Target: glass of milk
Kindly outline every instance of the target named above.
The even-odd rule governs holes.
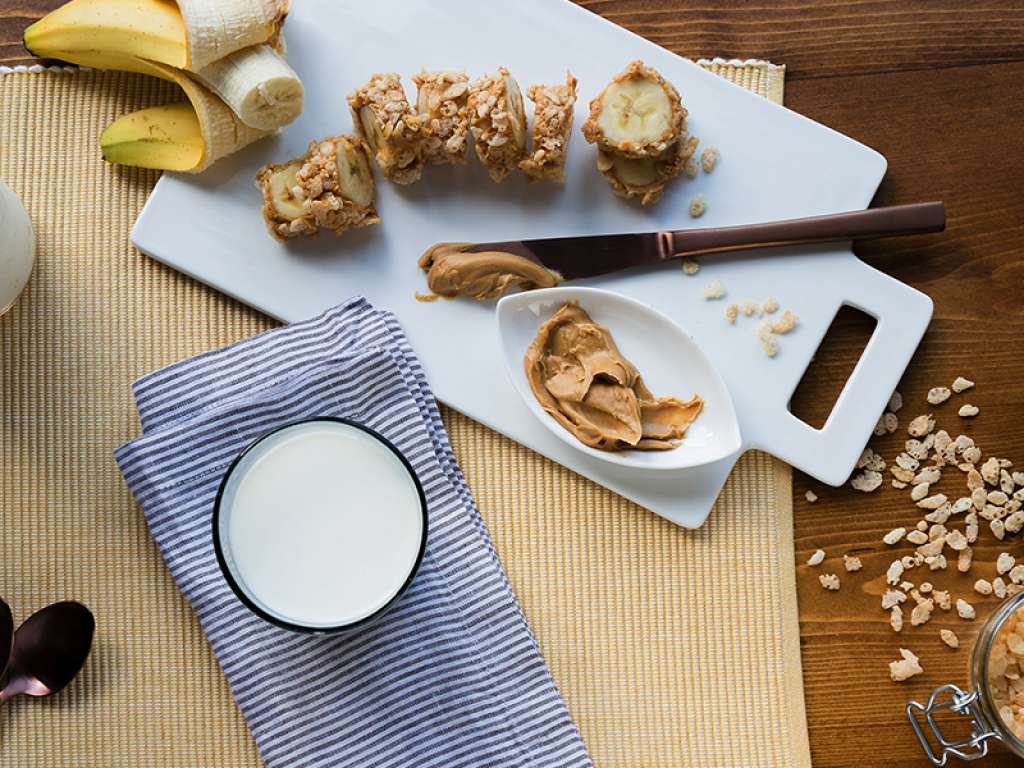
[[[33,228],[28,215],[19,198],[4,182],[0,179],[0,316],[6,313],[14,303],[27,283],[33,268],[35,257],[35,241]]]
[[[397,602],[415,577],[425,549],[427,533],[427,507],[423,490],[409,462],[389,441],[371,429],[347,419],[320,417],[282,426],[257,439],[236,458],[224,476],[214,505],[213,532],[215,551],[226,580],[242,602],[267,621],[290,630],[319,633],[342,633],[360,628],[379,618]]]

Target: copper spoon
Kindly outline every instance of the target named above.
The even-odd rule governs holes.
[[[36,612],[20,626],[14,636],[6,684],[0,694],[0,703],[22,693],[34,696],[46,696],[59,692],[72,680],[84,664],[91,646],[95,625],[93,614],[80,603],[68,601],[53,604]]]

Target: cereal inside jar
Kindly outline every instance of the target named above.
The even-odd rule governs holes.
[[[1014,754],[1024,759],[1024,633],[1024,590],[1004,600],[989,617],[976,638],[970,659],[969,686],[965,689],[953,683],[937,687],[926,702],[911,701],[906,708],[908,718],[929,760],[936,766],[945,766],[951,756],[963,760],[974,760],[987,754],[992,740],[1000,742]],[[970,720],[969,736],[953,739],[943,735],[942,727],[950,728],[948,719],[942,726],[936,716],[945,710]]]

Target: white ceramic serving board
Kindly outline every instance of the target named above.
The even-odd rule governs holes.
[[[695,527],[704,521],[738,455],[699,469],[665,472],[616,467],[583,455],[550,434],[520,401],[500,361],[493,302],[414,300],[426,285],[415,261],[426,246],[439,241],[480,241],[695,227],[687,212],[689,199],[703,192],[709,204],[700,226],[729,225],[866,208],[885,172],[885,159],[875,151],[703,70],[692,63],[563,0],[523,0],[503,4],[468,0],[376,0],[372,3],[331,0],[294,0],[286,28],[289,60],[307,87],[303,117],[276,137],[260,142],[197,176],[167,174],[160,180],[131,234],[138,249],[284,321],[307,318],[358,293],[398,314],[440,400],[680,525]],[[696,277],[686,277],[676,265],[585,281],[647,302],[683,325],[718,366],[733,394],[745,448],[764,449],[830,485],[844,482],[932,316],[929,298],[859,262],[846,245],[709,259]],[[474,160],[468,167],[427,168],[423,181],[410,187],[379,184],[380,227],[281,244],[265,232],[253,175],[262,164],[301,155],[311,139],[353,130],[345,96],[378,71],[399,71],[406,79],[421,68],[461,68],[475,76],[506,65],[522,85],[563,81],[568,66],[581,83],[566,185],[528,185],[517,175],[496,186]],[[615,197],[594,166],[594,150],[578,133],[590,100],[625,64],[640,57],[676,84],[690,113],[689,131],[721,150],[722,160],[713,173],[675,184],[658,205],[646,209]],[[790,414],[787,402],[838,309],[847,303],[878,317],[876,331],[823,430],[813,430]],[[755,320],[742,318],[732,327],[723,318],[727,302],[774,297],[802,318],[798,330],[782,339],[779,356],[769,360],[759,348]],[[704,301],[701,288],[716,277],[728,288],[726,301]]]

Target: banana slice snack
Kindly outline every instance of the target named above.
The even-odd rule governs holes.
[[[590,104],[590,114],[582,129],[585,139],[608,152],[614,152],[633,157],[656,157],[662,155],[681,138],[685,130],[687,111],[683,108],[678,91],[655,70],[637,60],[628,65]]]
[[[527,95],[534,104],[534,119],[532,133],[533,148],[529,155],[519,163],[520,169],[527,175],[530,182],[548,180],[564,183],[568,143],[571,135],[576,97],[577,79],[568,71],[565,85],[533,85],[528,88]]]
[[[527,137],[527,120],[521,91],[516,81],[504,67],[500,67],[497,73],[480,78],[470,86],[468,104],[475,149],[478,157],[495,182],[500,182],[517,167],[519,162],[525,156]]]
[[[370,148],[384,177],[395,183],[406,185],[420,179],[424,162],[424,152],[422,128],[422,118],[411,110],[398,73],[379,73],[374,75],[368,83],[349,96],[348,100],[357,129]]]
[[[421,71],[412,78],[417,87],[417,110],[422,119],[423,152],[425,161],[434,164],[466,164],[466,153],[469,124],[468,100],[469,90],[468,76],[461,72],[439,71]]]
[[[261,168],[256,177],[257,186],[262,190],[264,203],[262,212],[269,232],[277,239],[314,235],[322,228],[331,230],[338,234],[351,229],[377,224],[380,220],[374,205],[374,181],[370,163],[370,151],[365,142],[357,136],[342,135],[311,143],[305,156],[280,164],[271,164]]]
[[[658,202],[668,184],[685,170],[688,161],[693,157],[699,144],[699,139],[687,136],[680,139],[659,156],[637,158],[599,148],[597,152],[597,166],[619,196],[628,199],[639,198],[642,205],[649,205]]]

